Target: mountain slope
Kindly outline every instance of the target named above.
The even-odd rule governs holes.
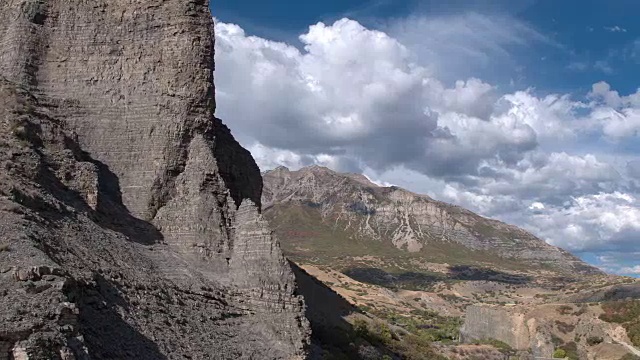
[[[296,258],[336,261],[345,256],[360,258],[368,256],[381,257],[402,267],[400,259],[412,263],[421,261],[457,265],[475,265],[501,269],[547,271],[551,274],[600,274],[599,270],[587,265],[566,251],[550,245],[522,229],[480,216],[462,208],[434,200],[427,196],[415,194],[401,188],[376,186],[361,175],[338,173],[324,167],[312,166],[295,172],[281,167],[263,174],[265,186],[262,199],[266,214],[281,239],[286,252]]]

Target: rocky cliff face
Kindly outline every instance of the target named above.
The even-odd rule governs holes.
[[[528,350],[531,346],[531,335],[525,314],[514,310],[502,307],[482,306],[477,305],[467,307],[464,325],[461,330],[461,342],[468,342],[476,340],[489,339],[497,339],[507,344],[511,347],[517,350]],[[538,356],[545,356],[553,352],[553,345],[548,345],[552,348],[544,354],[538,354]],[[545,343],[552,343],[549,341]]]
[[[301,359],[309,335],[301,298],[294,295],[294,277],[260,212],[262,184],[258,168],[249,153],[237,143],[222,122],[214,117],[212,22],[207,1],[150,0],[70,1],[11,0],[0,3],[0,148],[0,278],[0,359],[205,358],[234,359]]]
[[[635,350],[619,325],[606,323],[598,318],[602,311],[597,304],[568,304],[556,304],[508,307],[492,305],[474,305],[467,308],[464,324],[460,332],[462,342],[471,342],[492,339],[505,343],[520,354],[522,359],[551,358],[556,349],[566,350],[568,358],[591,359],[619,359],[631,350]]]
[[[441,247],[445,244],[454,244],[459,249],[484,252],[488,255],[486,262],[505,263],[509,261],[570,274],[574,273],[595,274],[598,270],[587,265],[567,252],[548,244],[522,229],[480,216],[462,208],[434,200],[424,195],[420,195],[395,187],[380,187],[370,182],[362,175],[337,173],[322,167],[315,166],[291,172],[283,167],[264,173],[265,189],[263,196],[263,203],[267,209],[266,214],[277,223],[284,216],[288,216],[287,209],[298,206],[297,212],[313,213],[308,218],[329,229],[339,229],[352,241],[359,240],[392,245],[398,249],[411,253],[432,253],[435,247]],[[443,261],[460,259],[460,252],[445,251]],[[305,237],[292,232],[290,238]]]

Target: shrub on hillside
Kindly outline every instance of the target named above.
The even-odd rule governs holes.
[[[603,303],[602,307],[604,312],[599,318],[604,321],[621,324],[626,330],[629,338],[635,346],[640,346],[640,300],[625,300],[623,301],[619,301]]]
[[[553,358],[562,359],[566,358],[566,351],[562,349],[556,349],[553,354]]]
[[[557,307],[557,312],[562,315],[567,315],[572,313],[573,309],[573,307],[569,305],[563,305],[558,308]]]
[[[556,325],[559,331],[563,333],[563,334],[567,334],[571,332],[575,329],[575,326],[571,324],[566,323],[558,320],[556,320]]]
[[[589,346],[592,346],[597,345],[603,342],[604,341],[602,337],[598,337],[593,336],[589,337],[588,337],[586,341]]]

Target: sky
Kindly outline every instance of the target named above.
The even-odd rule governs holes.
[[[229,126],[238,140],[250,150],[263,171],[282,165],[294,169],[316,163],[336,170],[362,173],[381,185],[395,185],[473,210],[479,214],[521,226],[550,243],[564,248],[608,272],[640,277],[640,23],[633,19],[640,11],[640,2],[634,0],[600,1],[533,1],[329,0],[324,2],[219,0],[212,3],[216,34],[216,114]]]

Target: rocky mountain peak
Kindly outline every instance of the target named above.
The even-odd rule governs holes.
[[[372,182],[368,177],[363,174],[357,173],[345,173],[344,176],[348,177],[366,186],[374,188],[377,187],[381,187],[381,186]]]
[[[324,166],[316,165],[312,165],[303,168],[299,170],[300,173],[305,174],[326,175],[332,175],[335,173],[329,168]]]
[[[285,173],[286,173],[290,172],[289,168],[288,168],[285,166],[279,166],[274,169],[270,171]]]

